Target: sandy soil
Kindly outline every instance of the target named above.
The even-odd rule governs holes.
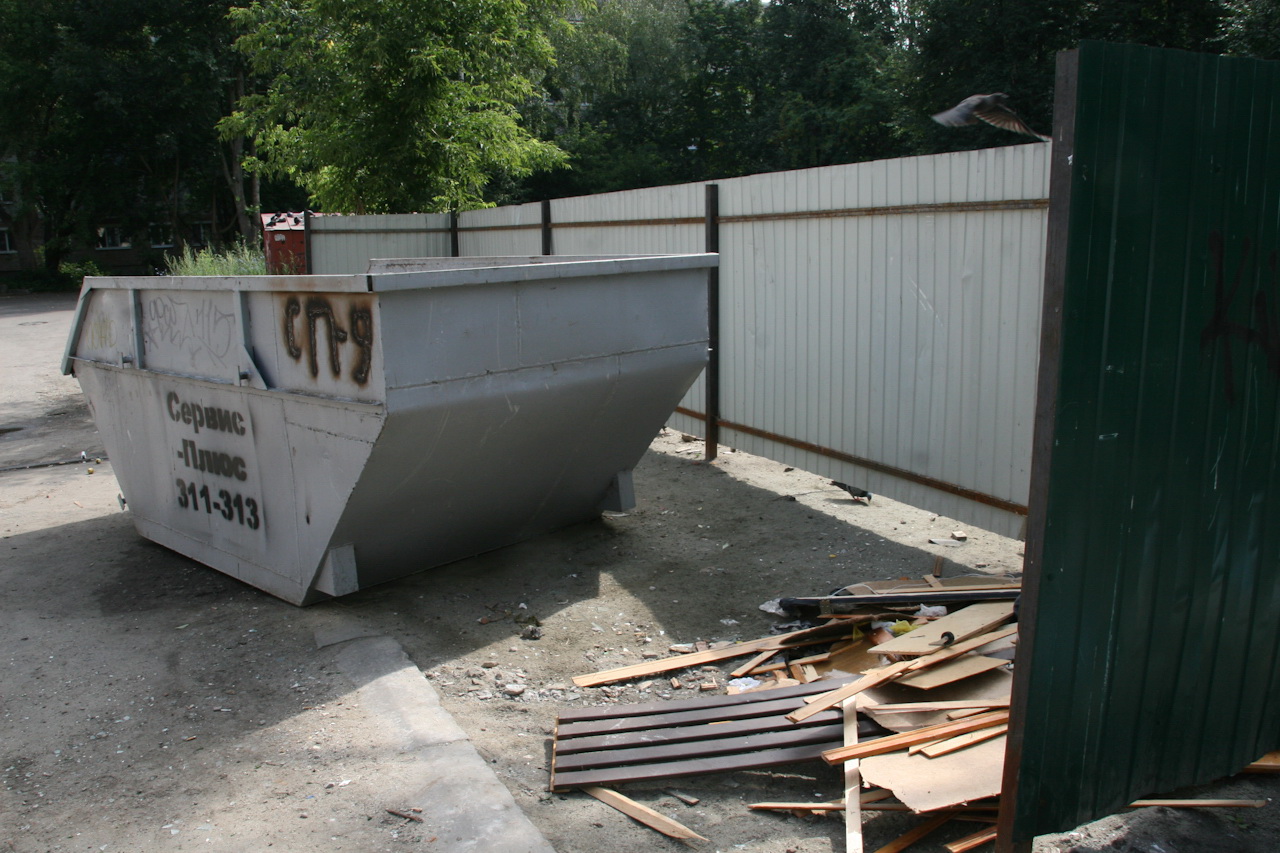
[[[759,637],[780,621],[757,606],[778,596],[820,594],[854,581],[923,575],[941,554],[948,573],[1017,574],[1022,544],[877,496],[868,506],[853,501],[815,475],[725,448],[714,465],[701,463],[702,444],[666,430],[636,469],[636,509],[306,609],[294,608],[139,538],[119,504],[110,461],[0,472],[0,850],[452,850],[427,827],[388,815],[387,782],[397,760],[368,741],[368,718],[316,636],[336,623],[361,625],[399,640],[531,819],[561,853],[668,850],[682,847],[581,794],[547,793],[549,740],[557,711],[571,706],[685,696],[695,682],[726,679],[724,668],[686,673],[678,690],[665,679],[578,690],[571,676],[638,661],[673,644]],[[0,357],[6,366],[0,417],[0,469],[102,452],[75,382],[55,373],[73,303],[65,298],[0,296]],[[843,851],[843,826],[838,820],[750,813],[745,802],[835,798],[840,785],[836,772],[819,764],[628,786],[622,790],[710,838],[702,850]],[[1135,811],[1037,842],[1036,851],[1271,851],[1280,847],[1280,819],[1270,805],[1260,810]],[[875,850],[919,821],[889,812],[866,821],[867,850]],[[1280,780],[1254,777],[1210,787],[1204,796],[1274,797]],[[914,849],[934,853],[973,826],[946,826]],[[929,545],[959,527],[970,535],[959,548]],[[663,792],[671,786],[701,799],[690,807]],[[536,618],[541,639],[521,637]]]

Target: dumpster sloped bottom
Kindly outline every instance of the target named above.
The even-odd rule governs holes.
[[[337,545],[357,541],[358,586],[366,586],[421,568],[486,551],[598,515],[602,509],[627,509],[631,504],[605,502],[619,477],[623,493],[629,493],[629,473],[701,368],[699,346],[564,365],[555,370],[539,369],[414,389],[412,416],[398,413],[381,435],[332,539]],[[375,527],[382,532],[374,538],[361,533]]]

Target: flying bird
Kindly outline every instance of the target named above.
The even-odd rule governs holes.
[[[1052,141],[1051,137],[1040,134],[1033,130],[1007,106],[1008,96],[1004,93],[974,95],[966,98],[953,108],[931,116],[937,123],[950,127],[957,127],[975,124],[982,121],[1003,129],[1034,137],[1046,142]]]
[[[830,485],[843,490],[856,500],[866,503],[870,502],[873,496],[870,492],[864,489],[836,481],[830,481]]]

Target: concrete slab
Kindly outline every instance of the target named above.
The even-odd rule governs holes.
[[[339,647],[333,661],[355,686],[357,700],[379,727],[368,732],[368,748],[385,750],[386,760],[378,778],[386,800],[400,810],[421,809],[424,829],[435,837],[431,849],[453,853],[554,853],[554,849],[531,823],[455,721],[439,703],[438,694],[392,637],[363,637]]]

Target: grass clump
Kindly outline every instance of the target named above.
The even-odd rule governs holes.
[[[267,273],[265,256],[261,249],[241,242],[220,250],[205,248],[196,251],[188,246],[179,254],[166,257],[166,266],[169,274],[176,276],[236,276],[263,275]]]

